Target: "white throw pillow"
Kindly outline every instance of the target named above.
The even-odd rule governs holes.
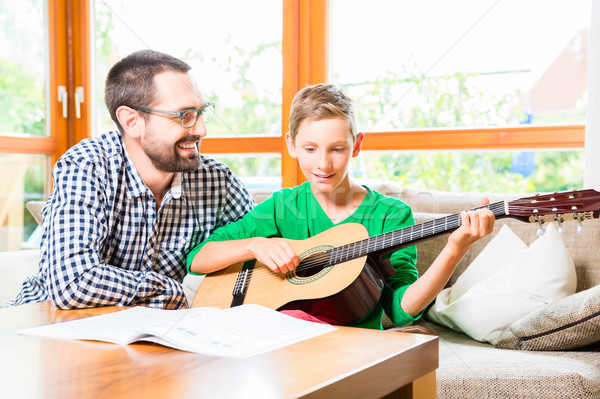
[[[505,225],[457,280],[454,286],[443,290],[438,296],[435,303],[427,313],[429,319],[445,326],[465,333],[478,341],[496,343],[503,331],[515,321],[547,304],[558,300],[575,293],[577,281],[574,264],[562,239],[553,225],[549,225],[545,234],[540,237],[529,247]]]

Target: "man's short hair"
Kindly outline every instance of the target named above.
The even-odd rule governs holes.
[[[121,106],[138,107],[151,107],[156,100],[156,90],[153,79],[158,74],[168,71],[187,73],[191,68],[187,63],[167,54],[148,49],[135,52],[117,62],[109,71],[105,85],[105,102],[112,119],[123,133],[123,129],[116,115],[117,108]],[[144,113],[143,118],[148,117]]]
[[[351,99],[335,86],[330,84],[318,84],[306,87],[299,91],[294,98],[290,110],[289,127],[290,137],[294,140],[303,121],[307,120],[316,121],[327,119],[339,118],[347,120],[352,137],[355,139],[357,135],[357,125],[355,112]]]

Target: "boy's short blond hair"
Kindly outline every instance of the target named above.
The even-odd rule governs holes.
[[[291,138],[294,141],[301,123],[306,120],[315,121],[337,118],[346,119],[348,123],[353,139],[356,139],[357,133],[355,112],[351,99],[344,94],[340,89],[333,85],[329,84],[316,84],[316,85],[305,87],[296,94],[294,98],[291,106],[289,122],[289,130]]]

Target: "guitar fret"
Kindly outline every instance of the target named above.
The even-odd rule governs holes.
[[[395,230],[344,245],[330,250],[329,259],[332,259],[332,264],[344,262],[370,253],[384,251],[388,248],[392,248],[430,237],[457,229],[462,225],[461,213],[456,213],[414,225]],[[498,202],[487,206],[483,206],[473,209],[478,209],[486,207],[494,213],[497,217],[507,215],[505,209],[508,205],[504,202]],[[512,210],[515,206],[512,201],[510,205]]]

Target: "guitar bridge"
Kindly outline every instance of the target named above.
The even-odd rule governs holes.
[[[232,293],[233,299],[231,303],[231,307],[242,305],[244,301],[246,295],[247,289],[251,279],[256,260],[252,259],[244,263],[242,270],[238,274],[234,288]]]

